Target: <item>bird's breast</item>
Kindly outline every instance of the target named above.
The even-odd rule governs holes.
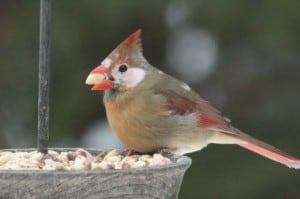
[[[157,142],[159,138],[159,133],[155,129],[153,125],[154,120],[156,119],[154,114],[149,111],[151,104],[145,105],[148,103],[143,100],[136,99],[132,99],[128,101],[104,100],[108,121],[111,127],[116,134],[119,138],[126,146],[139,152],[151,152],[157,150],[161,147]]]

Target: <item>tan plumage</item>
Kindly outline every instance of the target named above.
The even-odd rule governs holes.
[[[177,154],[183,154],[193,152],[201,149],[210,143],[225,144],[237,144],[273,160],[293,168],[300,168],[300,160],[289,155],[263,142],[249,136],[243,133],[231,125],[228,119],[223,117],[219,111],[206,101],[197,93],[190,89],[187,84],[166,74],[149,64],[142,54],[140,39],[140,29],[126,39],[97,67],[91,73],[88,77],[86,83],[94,85],[93,90],[105,90],[104,102],[109,123],[111,127],[118,136],[122,142],[135,151],[146,153],[164,149]]]

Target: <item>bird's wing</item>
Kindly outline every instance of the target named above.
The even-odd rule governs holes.
[[[223,131],[226,130],[226,131],[230,129],[230,125],[228,119],[222,116],[220,112],[216,108],[211,105],[211,103],[205,100],[199,96],[193,98],[195,99],[190,99],[189,95],[183,96],[175,91],[166,89],[160,89],[155,92],[164,98],[163,103],[160,111],[159,111],[161,115],[165,115],[169,116],[174,115],[183,115],[193,113],[197,115],[199,127],[204,128]]]

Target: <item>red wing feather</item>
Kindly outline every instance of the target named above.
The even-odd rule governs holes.
[[[220,129],[227,129],[229,126],[228,122],[221,116],[219,111],[215,108],[207,101],[201,99],[200,98],[198,102],[194,102],[184,97],[182,97],[172,92],[163,92],[165,93],[161,93],[165,98],[164,111],[174,115],[174,114],[183,115],[191,113],[196,113],[198,116],[199,127],[205,128]]]
[[[186,99],[178,97],[174,97],[170,98],[167,98],[167,99],[165,103],[165,108],[172,111],[175,114],[183,115],[187,113],[197,112],[196,111],[196,104]]]
[[[201,127],[206,128],[220,128],[220,127],[224,128],[224,126],[228,126],[227,122],[224,120],[222,116],[214,114],[215,115],[204,113],[206,112],[202,112],[200,116],[200,118],[199,123]]]

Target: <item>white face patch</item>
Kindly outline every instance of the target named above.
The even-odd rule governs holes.
[[[104,59],[101,63],[101,65],[103,65],[108,68],[109,68],[112,62],[112,60],[108,58]]]
[[[136,86],[141,82],[144,80],[146,73],[147,72],[143,69],[139,68],[129,68],[122,76],[122,81],[124,85],[128,88],[132,88]]]
[[[190,91],[192,89],[189,87],[190,86],[185,83],[183,83],[182,85],[181,83],[181,87],[187,91]]]
[[[163,74],[163,72],[159,70],[158,72],[159,74]]]

